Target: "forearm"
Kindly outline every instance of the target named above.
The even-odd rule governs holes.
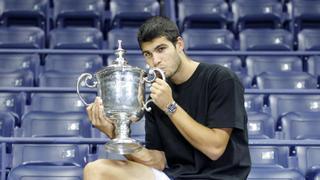
[[[223,130],[219,129],[211,129],[201,124],[196,121],[190,116],[178,105],[177,111],[169,117],[179,131],[189,143],[193,145],[197,149],[203,153],[211,159],[215,160],[219,158],[223,153],[226,147],[227,143],[229,139],[229,134]]]
[[[149,150],[143,147],[140,151],[127,155],[124,156],[129,160],[137,162],[145,165],[162,171],[165,167],[166,163],[166,159],[164,153],[164,152],[156,150]]]

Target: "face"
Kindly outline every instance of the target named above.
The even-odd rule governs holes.
[[[178,41],[175,46],[168,40],[164,37],[161,37],[157,38],[153,39],[155,40],[149,42],[145,42],[141,44],[142,53],[145,58],[147,63],[150,67],[154,67],[159,68],[164,71],[167,78],[169,78],[173,76],[177,71],[181,63],[181,58],[180,60],[179,52],[183,51],[183,48],[181,42],[181,38],[178,38]]]

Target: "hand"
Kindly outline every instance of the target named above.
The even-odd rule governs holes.
[[[111,120],[106,117],[105,115],[103,106],[102,101],[100,97],[96,97],[95,101],[86,108],[89,118],[90,122],[98,129],[105,134],[111,139],[112,139],[115,137],[114,130],[114,125]]]
[[[152,85],[150,89],[151,93],[150,96],[153,100],[154,102],[161,110],[166,111],[168,105],[174,101],[172,96],[172,92],[171,88],[167,83],[167,82],[159,78],[157,78],[153,84],[152,82]]]

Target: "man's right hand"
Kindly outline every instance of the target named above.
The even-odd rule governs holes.
[[[115,137],[114,130],[114,125],[111,120],[106,117],[104,111],[102,100],[100,97],[96,97],[95,101],[89,105],[86,109],[89,117],[89,119],[93,126],[95,127],[105,134],[111,139],[112,139]]]

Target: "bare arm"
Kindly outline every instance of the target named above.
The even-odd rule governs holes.
[[[159,170],[161,171],[164,170],[164,169],[166,165],[166,159],[164,153],[164,152],[156,150],[150,150],[143,147],[141,150],[132,154],[126,155],[124,156],[129,160],[134,161],[145,165]]]

